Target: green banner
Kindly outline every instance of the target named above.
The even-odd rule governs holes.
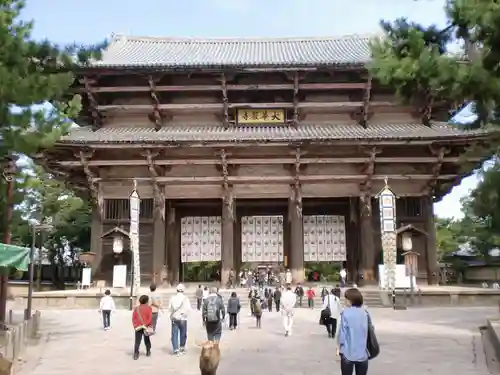
[[[28,248],[0,243],[0,267],[9,267],[14,268],[21,271],[27,271],[29,266],[30,258],[30,249]]]

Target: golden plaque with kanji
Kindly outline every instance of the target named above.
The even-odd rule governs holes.
[[[286,120],[285,115],[285,111],[282,109],[237,109],[236,117],[237,119],[237,124],[284,124]]]

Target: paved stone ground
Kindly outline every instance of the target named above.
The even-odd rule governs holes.
[[[193,312],[189,322],[188,353],[180,358],[171,356],[169,337],[169,320],[161,315],[157,335],[153,337],[153,349],[151,358],[143,356],[137,361],[132,361],[132,332],[129,311],[118,311],[112,318],[113,330],[106,332],[100,328],[100,316],[96,311],[80,310],[76,311],[47,311],[43,312],[44,329],[50,333],[48,342],[43,345],[39,360],[30,366],[25,366],[20,373],[26,375],[135,374],[142,370],[149,375],[176,373],[181,375],[199,374],[198,365],[199,350],[194,342],[205,339],[198,312]],[[488,374],[484,358],[478,327],[484,324],[487,317],[495,315],[495,310],[488,308],[423,308],[404,311],[395,311],[388,309],[373,309],[371,312],[381,346],[381,355],[370,363],[369,375],[385,375],[389,373],[410,375],[439,374],[463,375],[468,374]],[[252,375],[263,372],[275,375],[335,374],[340,374],[339,364],[335,357],[334,340],[327,338],[326,333],[318,323],[319,310],[302,309],[296,313],[293,336],[284,338],[280,315],[276,312],[264,314],[261,330],[254,329],[254,320],[247,316],[247,311],[242,311],[239,330],[233,332],[225,331],[221,342],[222,358],[218,375]]]

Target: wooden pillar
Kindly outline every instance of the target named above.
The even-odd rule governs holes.
[[[234,270],[234,231],[236,214],[235,209],[235,203],[234,199],[224,199],[222,203],[222,222],[221,255],[222,259],[221,276],[221,283],[224,288],[228,283],[230,270]]]
[[[360,204],[359,208],[360,212],[360,236],[361,264],[361,273],[363,276],[363,283],[368,284],[376,284],[375,271],[375,262],[376,256],[375,252],[373,222],[372,218],[371,195],[362,194],[360,198]]]
[[[439,268],[437,256],[436,237],[435,217],[434,214],[432,197],[428,196],[422,198],[422,205],[425,222],[425,230],[427,234],[426,239],[426,258],[427,262],[426,266],[427,270],[427,280],[429,285],[434,285],[438,284],[439,276]]]
[[[160,284],[163,282],[162,277],[162,272],[163,268],[166,263],[165,259],[166,235],[166,227],[164,218],[159,211],[156,211],[154,219],[153,250],[153,267],[152,271],[153,275],[153,282],[156,284]]]
[[[167,259],[168,279],[170,284],[173,285],[177,284],[179,282],[180,256],[180,234],[181,236],[180,227],[180,217],[177,215],[175,207],[170,206],[168,210],[167,217]]]
[[[288,267],[292,274],[292,280],[294,284],[300,283],[304,283],[304,250],[303,227],[303,223],[302,216],[297,207],[296,201],[290,199],[288,209],[288,217],[290,221],[290,247]]]
[[[99,207],[93,206],[92,216],[91,231],[90,251],[95,253],[96,255],[92,265],[92,274],[99,274],[101,267],[102,255],[103,251],[102,246],[102,241],[103,227],[102,220]]]

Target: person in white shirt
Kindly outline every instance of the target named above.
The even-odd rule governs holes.
[[[345,269],[343,268],[342,268],[339,273],[340,279],[341,287],[345,287],[346,283],[347,273]]]
[[[111,312],[115,311],[116,308],[114,300],[111,296],[110,294],[111,294],[110,290],[106,290],[103,297],[102,297],[100,301],[99,312],[101,312],[102,316],[103,324],[105,332],[106,331],[110,329],[110,322]]]
[[[209,295],[209,291],[207,286],[205,286],[202,293],[202,304],[203,306],[203,302]]]
[[[285,331],[285,336],[288,336],[292,334],[293,319],[294,311],[296,303],[296,294],[291,290],[291,286],[289,284],[281,297],[280,304],[283,319],[283,323]]]
[[[187,318],[191,309],[190,301],[184,294],[185,289],[183,284],[179,284],[177,287],[177,294],[171,297],[168,309],[170,313],[171,325],[171,339],[173,351],[173,354],[178,356],[185,353],[185,348],[187,337]]]
[[[335,288],[327,295],[325,297],[322,307],[323,311],[327,308],[329,309],[330,315],[329,317],[325,318],[324,324],[325,324],[328,335],[328,337],[335,338],[338,332],[340,325],[340,317],[342,309],[340,298],[340,294],[341,292],[339,288]]]

